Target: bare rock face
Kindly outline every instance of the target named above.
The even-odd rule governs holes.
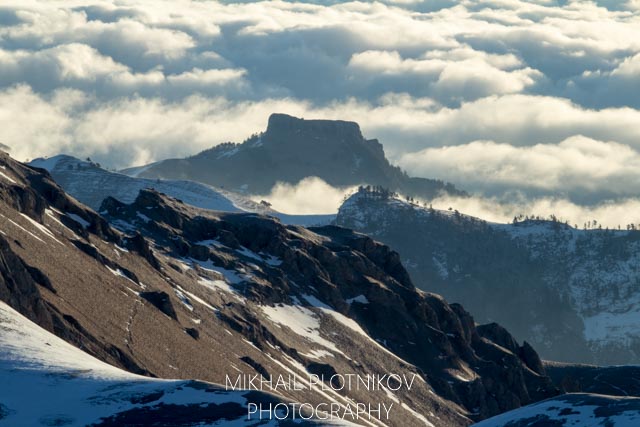
[[[335,120],[307,120],[283,114],[271,114],[266,132],[253,136],[241,144],[225,143],[185,159],[173,159],[162,161],[144,168],[141,173],[138,167],[130,172],[146,178],[188,179],[234,190],[255,194],[267,194],[277,182],[297,183],[307,177],[318,177],[334,186],[349,186],[361,184],[381,185],[403,193],[424,198],[436,197],[440,192],[457,195],[466,194],[450,184],[435,180],[410,177],[399,168],[391,165],[385,156],[382,144],[377,139],[364,139],[358,123]]]
[[[0,214],[4,220],[0,244],[1,298],[67,341],[102,360],[136,373],[164,378],[198,379],[224,384],[229,373],[265,377],[319,375],[330,393],[311,383],[302,389],[279,389],[274,392],[281,401],[319,403],[330,401],[344,407],[351,402],[394,404],[394,412],[388,424],[400,426],[423,423],[425,417],[436,425],[461,426],[560,393],[537,365],[535,351],[518,345],[506,331],[484,336],[462,306],[448,304],[441,296],[416,290],[396,251],[368,237],[340,227],[304,228],[284,225],[274,218],[253,214],[216,212],[197,209],[152,190],[144,190],[132,204],[106,199],[99,215],[67,196],[43,170],[31,169],[4,156],[0,190]],[[350,375],[392,374],[415,378],[411,389],[339,389]],[[131,413],[125,420],[132,421],[145,414]]]
[[[327,137],[317,144],[326,143],[331,137],[335,140],[347,140],[358,143],[364,141],[359,125],[354,122],[335,120],[307,120],[301,119],[284,114],[276,114],[271,115],[268,121],[267,134],[275,138],[280,137],[282,141],[292,134],[297,134],[305,132],[309,135],[322,135]],[[378,154],[385,156],[380,145],[379,146]],[[313,141],[308,142],[313,144]]]
[[[31,274],[28,267],[12,250],[6,239],[0,235],[0,300],[4,301],[12,307],[22,312],[25,316],[49,330],[53,329],[53,323],[50,315],[39,292],[38,283]]]
[[[335,226],[306,229],[283,225],[272,219],[251,214],[234,214],[196,210],[153,191],[145,189],[133,204],[125,206],[106,199],[102,209],[112,223],[131,223],[146,237],[170,252],[197,260],[196,264],[219,266],[221,270],[243,271],[243,253],[258,267],[251,272],[252,278],[237,285],[238,292],[255,303],[272,305],[287,304],[313,296],[312,300],[356,322],[377,342],[422,372],[438,394],[466,408],[480,419],[557,394],[558,390],[546,376],[537,356],[527,344],[521,347],[507,331],[498,325],[476,327],[471,316],[458,305],[450,306],[439,296],[422,292],[414,287],[396,252],[364,235]],[[245,307],[229,306],[222,311],[230,327],[249,335],[260,349],[272,345],[288,347],[271,332],[255,327],[260,320],[251,316]],[[335,366],[306,362],[307,369],[319,372],[337,370]],[[234,242],[230,247],[223,244],[222,240]]]
[[[149,291],[140,293],[140,296],[157,308],[163,313],[172,319],[177,320],[177,315],[174,308],[170,298],[166,292],[158,291]]]

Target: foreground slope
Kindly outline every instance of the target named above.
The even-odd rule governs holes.
[[[227,391],[219,386],[195,381],[163,380],[134,375],[100,361],[41,328],[0,301],[0,376],[2,383],[0,390],[0,425],[25,426],[110,426],[149,423],[153,418],[155,426],[196,425],[212,425],[219,422],[228,425],[254,425],[255,421],[247,420],[245,408],[249,402],[279,402],[274,396],[253,391]],[[269,425],[287,425],[274,421]]]
[[[344,187],[361,184],[382,185],[404,193],[427,198],[434,197],[441,192],[458,195],[466,194],[450,184],[431,179],[409,177],[400,168],[392,166],[386,158],[381,144],[376,139],[368,140],[362,136],[359,126],[354,122],[323,120],[306,120],[282,114],[271,114],[266,131],[250,138],[242,144],[226,143],[215,147],[188,158],[164,160],[144,167],[130,169],[122,172],[141,177],[175,179],[187,179],[253,194],[267,194],[277,182],[296,184],[306,177],[316,176],[333,186]]]
[[[294,375],[301,377],[302,388],[279,388],[275,391],[284,401],[333,404],[343,416],[356,403],[394,406],[390,420],[374,416],[352,420],[360,424],[459,426],[558,394],[531,346],[520,346],[505,330],[496,325],[476,327],[471,317],[458,305],[449,305],[441,297],[415,289],[397,253],[363,235],[333,226],[309,229],[285,225],[272,218],[255,214],[215,212],[194,208],[156,192],[144,189],[131,205],[109,198],[101,208],[111,223],[65,194],[42,169],[30,168],[1,155],[0,210],[2,225],[0,240],[0,298],[29,319],[99,359],[134,373],[167,378],[197,379],[224,384],[228,375],[255,376],[267,380]],[[415,379],[410,387],[344,388],[345,375],[391,375]],[[321,383],[303,380],[310,373],[325,379]]]
[[[384,193],[363,190],[344,202],[337,217],[338,224],[367,234],[397,249],[401,254],[410,273],[418,283],[429,283],[429,289],[442,294],[449,300],[462,303],[481,322],[497,322],[505,326],[518,337],[531,343],[546,358],[560,361],[605,364],[639,363],[640,333],[637,328],[640,313],[640,232],[635,230],[579,230],[555,221],[523,221],[516,224],[494,224],[453,211],[440,211],[399,200]]]

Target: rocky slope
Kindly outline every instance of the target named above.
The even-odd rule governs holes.
[[[640,295],[640,231],[578,230],[561,223],[550,221],[526,221],[513,224],[493,224],[452,211],[438,211],[402,201],[386,195],[363,190],[353,196],[341,207],[336,221],[340,225],[365,233],[397,249],[405,261],[405,266],[418,284],[428,283],[430,290],[443,294],[448,300],[461,303],[481,322],[497,322],[504,325],[518,337],[532,344],[546,358],[559,361],[605,364],[638,363],[640,334],[636,326],[640,316],[638,311]]]
[[[381,144],[376,139],[368,140],[362,136],[359,126],[352,122],[323,120],[305,120],[282,114],[273,114],[269,119],[267,130],[250,138],[242,144],[226,143],[185,159],[170,159],[146,166],[129,169],[122,172],[148,178],[187,179],[253,194],[268,194],[277,182],[296,183],[307,177],[314,176],[322,179],[333,186],[344,187],[362,184],[381,185],[408,194],[430,199],[441,192],[458,195],[465,194],[452,185],[438,180],[409,177],[397,167],[392,166],[386,158]]]
[[[528,345],[518,345],[510,334],[496,324],[478,327],[460,305],[448,305],[441,297],[415,289],[397,253],[363,235],[335,227],[305,229],[255,214],[214,212],[198,209],[151,190],[143,190],[131,205],[107,198],[101,209],[114,227],[99,215],[67,196],[42,169],[29,168],[2,155],[0,159],[1,278],[0,298],[23,315],[98,359],[133,373],[164,378],[197,379],[225,385],[229,375],[253,376],[266,380],[298,376],[300,389],[277,387],[278,400],[315,404],[328,403],[344,416],[348,408],[361,403],[393,406],[388,425],[420,425],[459,426],[558,394],[535,351]],[[345,387],[349,375],[385,375],[398,374],[382,388]],[[374,416],[353,420],[366,425],[383,424]],[[410,387],[396,379],[415,378]],[[312,373],[325,381],[305,380]]]
[[[277,212],[265,204],[255,202],[245,196],[193,181],[177,180],[145,179],[105,170],[96,163],[85,161],[66,155],[59,155],[51,158],[40,158],[29,162],[31,166],[45,169],[66,192],[84,204],[95,210],[99,208],[104,199],[111,196],[128,203],[134,201],[141,189],[152,188],[186,203],[200,208],[235,212],[255,212],[275,217],[288,224],[294,224],[307,226],[329,224],[336,215],[290,215]]]

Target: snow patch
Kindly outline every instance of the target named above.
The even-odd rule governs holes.
[[[0,172],[0,177],[1,177],[6,180],[13,184],[17,184],[17,182],[9,176],[6,174],[2,172]]]
[[[280,326],[286,326],[295,333],[335,353],[345,354],[338,349],[334,343],[322,337],[320,333],[320,321],[318,315],[309,309],[305,307],[293,305],[282,305],[278,306],[261,306],[260,308],[269,320]]]
[[[34,220],[28,216],[22,213],[20,213],[21,216],[27,220],[35,227],[41,232],[55,241],[61,245],[65,245],[60,241],[58,240],[48,228]]]
[[[362,304],[369,304],[369,302],[365,295],[359,295],[358,296],[346,300],[347,304],[351,304],[355,302]]]

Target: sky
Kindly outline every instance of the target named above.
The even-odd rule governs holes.
[[[4,0],[0,6],[0,143],[10,147],[12,155],[21,160],[64,153],[91,158],[113,169],[139,165],[165,158],[190,155],[225,141],[241,141],[253,133],[265,130],[268,115],[277,111],[301,117],[358,121],[366,137],[380,139],[390,160],[413,175],[447,180],[483,199],[472,210],[487,201],[543,210],[572,206],[588,215],[612,216],[640,204],[640,0],[599,1],[507,0],[389,0],[377,2],[301,1],[76,1]],[[640,215],[625,211],[624,221],[640,222]]]

